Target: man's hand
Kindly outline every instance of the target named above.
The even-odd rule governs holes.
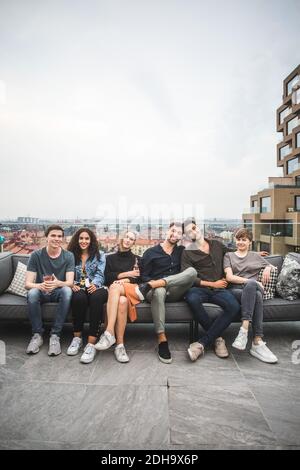
[[[51,292],[55,289],[60,287],[60,281],[55,277],[57,276],[53,275],[53,280],[51,281],[46,281],[43,283],[47,292]]]
[[[259,254],[260,256],[264,257],[269,255],[269,252],[265,251],[260,251]]]
[[[223,278],[223,279],[213,282],[213,287],[219,289],[223,289],[224,287],[224,289],[228,286],[228,282]]]
[[[74,284],[72,288],[72,291],[75,292],[76,292],[80,291],[80,286],[75,284]]]
[[[46,287],[44,282],[42,283],[36,284],[36,288],[42,291],[42,292],[47,293],[48,291]]]

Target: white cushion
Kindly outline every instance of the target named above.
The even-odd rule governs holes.
[[[27,297],[27,291],[25,288],[25,277],[27,269],[27,266],[19,261],[18,260],[17,268],[15,272],[14,277],[11,283],[6,292],[24,297]]]

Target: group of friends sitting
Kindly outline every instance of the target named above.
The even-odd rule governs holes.
[[[265,344],[263,332],[263,312],[264,290],[274,268],[264,256],[268,253],[251,251],[252,234],[248,229],[240,228],[235,233],[236,250],[230,249],[218,240],[205,238],[202,231],[194,219],[188,219],[183,223],[171,222],[164,241],[147,249],[141,258],[132,252],[137,237],[135,232],[127,231],[120,240],[117,251],[106,255],[100,250],[95,233],[87,227],[80,228],[72,237],[66,250],[62,248],[64,237],[64,229],[57,225],[50,225],[46,231],[46,246],[33,252],[28,262],[25,285],[28,292],[28,313],[32,328],[32,337],[26,351],[29,355],[38,353],[43,343],[44,331],[41,304],[51,302],[57,302],[55,317],[51,329],[48,356],[58,356],[61,352],[60,336],[68,313],[71,306],[73,321],[73,338],[67,350],[67,355],[76,356],[81,352],[80,361],[84,363],[92,363],[98,351],[105,350],[115,345],[114,352],[117,362],[128,363],[130,359],[126,351],[124,338],[127,322],[136,320],[138,314],[137,303],[150,302],[157,343],[158,358],[168,365],[172,360],[165,329],[165,303],[185,300],[189,306],[194,318],[203,327],[199,340],[189,345],[187,352],[190,359],[194,361],[203,356],[206,349],[213,346],[216,355],[224,360],[229,354],[222,334],[237,316],[241,318],[241,326],[232,346],[240,350],[246,350],[250,327],[252,331],[250,354],[265,363],[275,363],[278,359]],[[211,318],[206,311],[205,302],[221,306],[221,313],[215,318]],[[89,312],[89,327],[87,343],[83,345],[83,332],[88,310]],[[258,282],[258,275],[262,271],[262,280]],[[100,335],[102,323],[105,331]],[[183,234],[186,240],[182,244]]]

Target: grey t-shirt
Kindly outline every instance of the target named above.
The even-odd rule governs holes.
[[[54,274],[59,281],[66,281],[66,272],[74,272],[75,266],[75,262],[73,253],[62,249],[60,256],[56,258],[51,258],[48,254],[45,247],[35,251],[31,255],[27,267],[27,271],[33,272],[37,273],[36,282],[39,283],[43,282],[43,274]]]
[[[226,253],[224,257],[224,269],[230,267],[231,267],[233,274],[234,275],[249,279],[253,278],[257,279],[260,270],[265,267],[271,265],[258,253],[253,251],[249,251],[245,257],[241,258],[234,252]]]

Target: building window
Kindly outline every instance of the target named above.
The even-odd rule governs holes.
[[[291,134],[293,129],[298,126],[299,122],[298,123],[298,118],[296,117],[294,118],[289,121],[288,122],[287,126],[288,132],[288,134]]]
[[[287,162],[287,174],[290,174],[300,169],[300,157],[295,157]]]
[[[296,147],[300,147],[300,133],[299,131],[296,135]]]
[[[252,220],[250,219],[244,219],[244,228],[248,229],[248,230],[252,231]]]
[[[262,213],[271,212],[271,197],[262,197],[260,201],[260,212]]]
[[[287,237],[293,237],[293,220],[287,220],[285,226],[284,235]]]
[[[297,105],[300,104],[300,88],[299,88],[293,92],[292,97],[292,101],[293,105]]]
[[[261,226],[261,234],[266,236],[273,237],[285,237],[283,236],[292,237],[293,235],[293,220],[274,220],[270,223],[262,223]]]
[[[296,211],[300,211],[300,196],[295,196],[295,209]]]
[[[279,159],[281,160],[291,153],[292,150],[290,146],[288,145],[286,145],[282,147],[279,150]]]
[[[279,114],[279,123],[282,124],[284,120],[291,112],[291,108],[288,107],[286,108],[282,111]]]
[[[300,176],[296,176],[295,179],[295,185],[298,187],[300,187]]]
[[[287,84],[287,95],[290,95],[288,94],[292,93],[292,90],[293,86],[297,84],[299,80],[299,75],[297,75],[293,77]]]

